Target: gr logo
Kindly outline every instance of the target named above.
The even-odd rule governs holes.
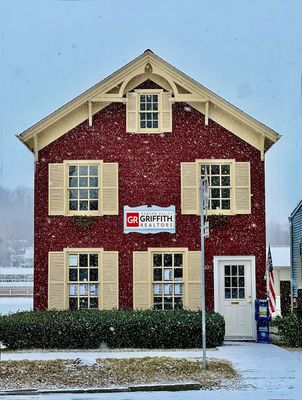
[[[137,212],[131,212],[126,214],[126,226],[129,227],[139,227],[139,213]]]

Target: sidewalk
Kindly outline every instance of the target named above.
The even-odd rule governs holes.
[[[270,344],[228,342],[217,350],[207,350],[207,357],[212,358],[229,360],[242,377],[244,384],[249,386],[243,390],[226,390],[171,393],[167,394],[144,393],[140,398],[136,393],[102,395],[111,400],[116,399],[155,399],[159,398],[172,399],[179,399],[180,393],[182,399],[217,399],[222,398],[226,400],[230,399],[235,400],[239,399],[264,400],[274,399],[299,400],[302,392],[302,351],[289,351]],[[2,360],[20,360],[24,359],[33,360],[73,359],[79,358],[86,363],[92,363],[98,358],[158,357],[162,356],[182,358],[195,358],[201,356],[201,350],[183,350],[165,351],[161,350],[143,351],[118,351],[99,350],[101,351],[80,351],[74,352],[64,351],[56,352],[42,351],[10,352],[2,352]],[[93,399],[91,393],[88,398]],[[78,398],[74,394],[72,398]],[[46,397],[51,399],[51,395]]]

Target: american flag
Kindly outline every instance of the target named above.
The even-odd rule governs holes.
[[[269,311],[271,316],[276,310],[276,298],[274,286],[274,276],[272,259],[270,247],[269,245],[268,251],[267,262],[268,282],[268,297]]]

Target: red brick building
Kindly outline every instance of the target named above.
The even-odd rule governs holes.
[[[206,307],[221,312],[226,318],[226,336],[236,338],[255,336],[254,317],[254,298],[265,296],[265,213],[264,154],[279,138],[278,134],[236,108],[147,50],[137,58],[23,133],[18,137],[35,153],[35,248],[34,305],[36,309],[59,308],[150,308],[165,309],[182,308],[198,309],[201,303],[199,180],[207,170],[210,189],[210,202],[208,216],[210,223],[210,236],[205,240],[206,290]],[[162,207],[175,206],[176,233],[123,233],[124,206],[136,207],[149,205]]]

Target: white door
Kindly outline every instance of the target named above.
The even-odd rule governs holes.
[[[218,260],[217,268],[218,282],[216,282],[215,287],[218,292],[216,295],[217,304],[215,308],[218,312],[224,316],[225,320],[225,339],[234,340],[254,339],[255,334],[254,303],[254,269],[251,260],[235,258],[231,259]]]

